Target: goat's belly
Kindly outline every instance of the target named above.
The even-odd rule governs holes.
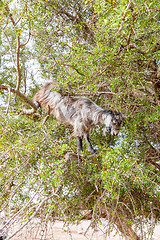
[[[69,110],[68,112],[66,107],[61,107],[57,106],[54,110],[54,115],[56,118],[58,120],[68,125],[74,125],[74,118],[70,111]]]
[[[67,125],[71,125],[74,126],[74,122],[70,119],[66,118],[64,115],[58,114],[60,115],[56,116],[57,120],[58,120]]]

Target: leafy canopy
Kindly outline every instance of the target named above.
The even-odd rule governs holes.
[[[70,138],[72,130],[56,120],[52,117],[43,125],[44,115],[24,116],[21,112],[24,102],[19,98],[8,92],[1,91],[2,108],[0,114],[0,150],[1,154],[0,183],[1,195],[0,193],[1,210],[5,210],[8,218],[19,212],[16,216],[23,212],[23,221],[34,217],[33,210],[42,219],[54,221],[56,217],[65,217],[66,221],[76,222],[86,218],[91,220],[95,224],[103,217],[111,219],[110,224],[116,226],[121,233],[131,239],[137,239],[138,230],[141,230],[141,236],[145,234],[144,221],[154,224],[159,218],[160,195],[159,186],[159,169],[160,111],[159,102],[160,98],[159,61],[160,48],[159,37],[160,28],[159,1],[102,1],[84,1],[80,0],[72,1],[19,1],[15,7],[14,1],[0,1],[1,7],[1,76],[0,83],[17,89],[30,99],[39,87],[39,81],[53,80],[56,84],[62,84],[72,95],[82,95],[90,98],[102,107],[116,109],[122,112],[126,122],[118,137],[112,138],[102,135],[101,125],[92,131],[91,138],[98,151],[98,155],[90,156],[86,150],[80,158],[76,153],[76,139]],[[31,67],[34,62],[41,72],[38,79]],[[148,228],[148,234],[152,233]],[[132,226],[138,227],[133,230]]]

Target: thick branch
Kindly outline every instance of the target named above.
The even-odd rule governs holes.
[[[30,105],[34,110],[35,113],[37,111],[37,107],[34,103],[34,102],[29,99],[23,94],[18,90],[4,85],[0,85],[0,89],[6,90],[16,94],[17,95],[26,103]]]

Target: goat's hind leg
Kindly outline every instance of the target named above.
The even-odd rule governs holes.
[[[87,144],[89,145],[89,149],[88,147],[89,152],[93,154],[94,153],[96,153],[96,150],[93,148],[89,139],[89,134],[85,134],[84,136]]]
[[[83,150],[82,137],[78,137],[78,143],[77,150],[79,156]]]

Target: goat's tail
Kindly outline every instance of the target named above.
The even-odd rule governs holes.
[[[35,101],[34,102],[35,106],[36,104],[37,110],[34,108],[29,109],[23,108],[22,111],[23,114],[30,115],[34,113],[39,109],[37,108],[41,108],[41,106],[39,102]]]
[[[32,105],[32,109],[24,109],[21,111],[25,114],[30,115],[36,112],[41,106],[46,108],[47,110],[48,108],[48,101],[49,101],[48,97],[50,94],[51,89],[54,89],[53,83],[49,82],[47,83],[34,95],[33,99],[34,107]],[[56,90],[56,87],[55,88]]]

